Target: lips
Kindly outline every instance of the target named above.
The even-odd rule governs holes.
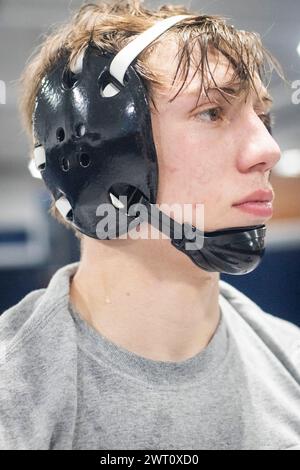
[[[273,212],[272,202],[274,198],[273,191],[267,190],[259,189],[244,198],[237,203],[233,204],[233,206],[242,211],[255,216],[256,217],[264,218],[268,218],[272,216]]]
[[[257,217],[267,218],[271,217],[273,213],[272,202],[247,202],[242,204],[236,205],[234,207],[247,213],[253,215]]]
[[[242,204],[249,203],[263,203],[261,202],[267,203],[271,203],[273,200],[274,196],[272,191],[270,190],[266,190],[260,189],[256,191],[247,196],[238,202],[233,204],[233,206],[238,206]]]

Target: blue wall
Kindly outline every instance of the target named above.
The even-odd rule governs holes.
[[[222,275],[221,278],[249,296],[253,300],[264,310],[272,314],[288,320],[300,326],[300,244],[299,247],[279,249],[266,249],[264,257],[259,267],[254,271],[248,275],[238,276]]]

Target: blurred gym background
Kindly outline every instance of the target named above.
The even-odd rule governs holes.
[[[65,21],[73,10],[80,6],[82,1],[74,0],[0,0],[0,201],[0,313],[17,302],[29,291],[46,286],[53,273],[63,265],[78,260],[79,255],[78,242],[70,230],[64,228],[48,215],[49,197],[41,181],[31,178],[28,169],[28,146],[25,134],[21,127],[17,109],[17,80],[29,56],[52,26]],[[265,44],[281,62],[290,85],[283,83],[275,76],[270,89],[275,101],[274,110],[276,118],[274,135],[282,150],[282,159],[273,172],[271,180],[276,194],[274,218],[268,224],[267,250],[261,265],[253,273],[243,276],[222,276],[222,278],[244,292],[266,311],[300,325],[299,305],[300,301],[300,90],[300,52],[300,2],[293,0],[250,0],[223,0],[165,1],[145,1],[146,6],[158,5],[165,3],[184,4],[199,12],[224,15],[238,28],[260,32]]]

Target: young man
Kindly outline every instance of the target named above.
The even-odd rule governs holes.
[[[218,278],[222,269],[213,268],[207,260],[193,263],[187,253],[178,251],[167,239],[148,238],[150,224],[140,224],[140,238],[97,239],[89,234],[91,220],[84,221],[78,216],[76,229],[81,239],[81,258],[79,263],[66,266],[55,274],[47,288],[33,292],[0,317],[1,360],[0,365],[0,448],[12,449],[300,449],[300,333],[296,326],[264,312],[243,294]],[[204,232],[228,234],[227,229],[238,229],[230,234],[231,243],[223,244],[220,257],[228,270],[235,267],[235,251],[242,260],[243,255],[236,238],[245,226],[248,243],[244,263],[252,259],[252,227],[261,227],[271,216],[272,189],[269,174],[281,155],[270,131],[270,97],[262,80],[263,61],[271,58],[263,48],[257,35],[237,30],[218,17],[194,15],[182,7],[167,6],[155,11],[146,10],[136,1],[84,6],[68,24],[48,38],[23,75],[23,111],[30,133],[34,133],[41,168],[47,172],[64,147],[63,171],[67,173],[72,162],[71,139],[62,148],[55,142],[45,164],[41,151],[42,128],[50,136],[54,119],[57,141],[67,140],[68,116],[74,112],[72,106],[62,108],[65,130],[59,124],[61,117],[58,105],[60,85],[56,80],[60,68],[59,55],[62,48],[68,50],[73,104],[91,111],[97,98],[89,99],[89,84],[85,100],[80,99],[75,74],[84,75],[90,59],[80,59],[80,53],[91,44],[114,55],[142,33],[161,20],[178,15],[191,15],[168,28],[141,53],[134,67],[147,88],[153,137],[159,166],[158,204],[204,204]],[[67,190],[63,192],[65,177],[61,172],[55,185],[44,172],[44,177],[57,202],[64,193],[65,216],[77,210],[73,193],[82,182],[76,177],[75,168]],[[89,195],[97,175],[90,170],[77,201],[84,195],[85,214],[89,214]],[[111,98],[104,120],[117,122],[118,113],[108,114],[122,93]],[[101,113],[86,111],[88,125],[92,113],[100,127]],[[111,95],[118,92],[111,83]],[[79,139],[86,132],[80,126]],[[198,225],[193,213],[191,224]],[[136,173],[134,164],[129,174]]]

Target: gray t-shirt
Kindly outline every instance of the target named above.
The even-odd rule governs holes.
[[[195,356],[182,362],[155,361],[136,355],[105,338],[69,307],[69,280],[79,265],[74,263],[57,271],[46,288],[34,291],[0,317],[0,449],[135,449],[154,450],[251,449],[300,450],[300,328],[265,312],[246,296],[224,281],[220,281],[219,303],[221,315],[218,327],[207,347]]]

